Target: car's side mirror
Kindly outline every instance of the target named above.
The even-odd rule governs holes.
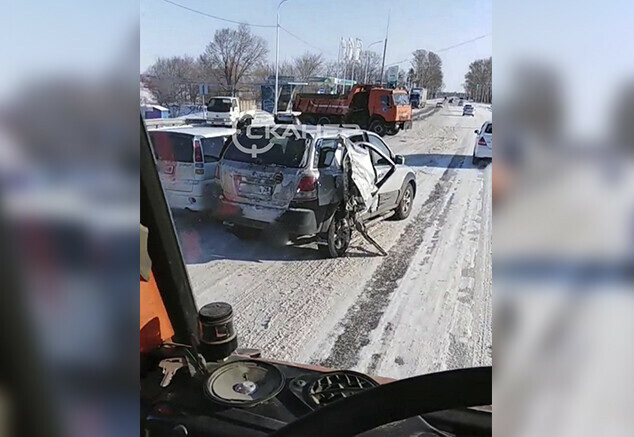
[[[399,165],[404,165],[405,163],[405,157],[401,155],[396,155],[395,158],[395,163]]]
[[[475,129],[477,130],[474,130],[474,133],[479,135],[480,131],[479,133],[479,130]]]

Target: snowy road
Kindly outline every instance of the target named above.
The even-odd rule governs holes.
[[[413,212],[406,221],[383,221],[372,226],[369,233],[389,252],[387,257],[378,256],[373,248],[362,239],[356,238],[346,258],[321,259],[314,245],[282,246],[271,240],[249,242],[239,240],[222,226],[188,215],[174,217],[198,306],[220,299],[233,304],[241,347],[259,347],[267,358],[355,369],[377,375],[400,378],[433,371],[491,363],[491,167],[484,165],[474,169],[471,158],[476,130],[492,113],[484,107],[477,107],[475,117],[462,117],[462,107],[449,106],[441,109],[424,109],[415,114],[414,129],[384,138],[395,152],[405,156],[406,162],[416,171],[418,188]]]

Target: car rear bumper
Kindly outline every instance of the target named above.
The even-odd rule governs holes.
[[[178,192],[166,190],[165,193],[167,202],[170,208],[175,209],[186,209],[194,211],[209,211],[213,209],[214,205],[213,199],[208,196],[185,192]]]
[[[290,208],[286,209],[276,208],[262,207],[250,204],[232,202],[225,199],[218,199],[216,214],[219,218],[230,223],[259,229],[274,228],[280,228],[290,234],[297,235],[312,235],[318,233],[319,229],[316,214],[312,209],[302,208]]]
[[[492,157],[492,149],[488,147],[484,146],[477,146],[476,144],[476,149],[474,155],[477,158],[487,158],[491,159]]]

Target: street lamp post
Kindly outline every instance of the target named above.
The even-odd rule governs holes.
[[[382,87],[383,84],[383,76],[385,63],[385,59],[387,46],[390,19],[391,9],[388,12],[388,17],[387,21],[386,34],[384,42],[383,53],[381,71],[381,75],[380,82]]]
[[[364,77],[364,83],[368,84],[367,83],[367,79],[369,66],[369,58],[370,57],[366,56],[366,65]],[[383,41],[384,40],[379,40],[368,45],[368,46],[366,49],[366,53],[370,53],[369,52],[370,47],[376,44],[382,43]]]
[[[281,5],[289,0],[281,0],[277,8],[276,38],[276,46],[275,69],[275,87],[274,110],[273,112],[276,116],[278,107],[279,79],[279,28],[280,30],[279,21],[280,16],[279,12]]]

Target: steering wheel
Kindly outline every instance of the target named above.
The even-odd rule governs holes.
[[[353,436],[386,424],[419,415],[445,410],[488,405],[492,404],[492,366],[453,370],[423,375],[401,380],[376,387],[333,403],[306,415],[276,431],[271,437],[314,437],[335,435],[339,437]]]

